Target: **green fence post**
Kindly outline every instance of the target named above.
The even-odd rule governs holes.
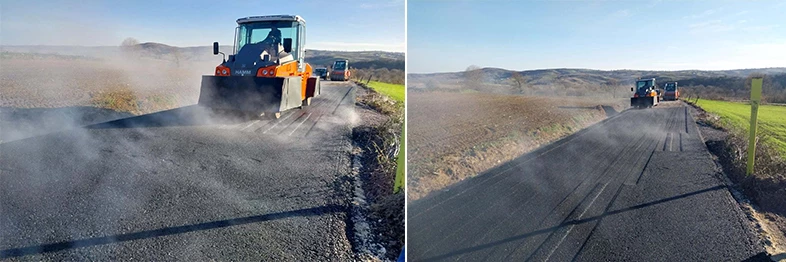
[[[749,139],[748,153],[747,170],[746,175],[751,175],[754,170],[755,157],[756,135],[757,118],[758,108],[761,100],[762,84],[762,77],[758,77],[751,80],[751,97],[750,101],[751,107],[751,111]]]
[[[400,148],[399,153],[397,158],[397,162],[396,175],[394,183],[394,193],[399,193],[404,185],[405,167],[405,139],[406,131],[405,127],[406,123],[402,123],[402,132],[400,138]]]

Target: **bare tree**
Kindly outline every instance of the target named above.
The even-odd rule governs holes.
[[[528,78],[520,73],[518,72],[513,72],[511,76],[511,78],[516,87],[520,90],[521,93],[525,93],[525,83],[527,82]]]
[[[466,69],[464,73],[465,81],[469,84],[476,87],[483,82],[483,73],[480,67],[479,67],[475,65],[471,65]]]
[[[129,37],[125,39],[124,39],[121,44],[120,47],[122,51],[127,52],[131,52],[137,49],[139,44],[139,41],[134,38]]]
[[[139,42],[137,39],[130,37],[127,38],[122,41],[121,46],[134,46],[139,44]]]
[[[179,49],[174,49],[176,50],[173,50],[171,55],[172,55],[173,62],[175,63],[176,67],[180,67],[180,63],[182,58],[182,55]]]
[[[608,90],[612,95],[613,98],[615,98],[617,94],[617,90],[619,86],[619,81],[613,77],[605,82],[605,84]]]

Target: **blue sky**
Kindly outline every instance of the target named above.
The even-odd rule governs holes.
[[[169,0],[151,1],[45,0],[19,1],[3,0],[0,6],[0,44],[5,45],[73,45],[96,46],[119,45],[125,37],[133,37],[142,42],[157,42],[178,46],[206,46],[215,41],[231,45],[237,18],[248,16],[278,14],[298,14],[307,21],[307,48],[337,50],[364,50],[405,51],[405,27],[404,0],[364,1],[360,0],[306,1],[288,1],[252,0],[240,1]]]
[[[652,0],[630,1],[464,1],[458,2],[409,0],[407,4],[408,12],[408,73],[417,73],[461,71],[472,65],[520,70],[551,68],[564,68],[671,70],[695,69],[712,70],[786,66],[786,1],[658,1]]]

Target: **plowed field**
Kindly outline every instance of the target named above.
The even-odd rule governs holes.
[[[469,94],[451,93],[417,93],[413,92],[408,95],[408,190],[409,200],[415,200],[429,193],[481,172],[540,146],[570,134],[582,128],[597,122],[622,109],[627,103],[627,99],[542,97],[473,93]]]

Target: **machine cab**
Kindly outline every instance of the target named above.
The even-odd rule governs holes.
[[[667,83],[665,86],[665,90],[667,94],[670,93],[676,93],[677,91],[677,83],[675,82],[670,82],[672,83]]]
[[[336,80],[345,81],[349,80],[350,75],[349,64],[348,66],[349,61],[347,60],[338,60],[333,63],[332,67],[332,71],[330,75],[331,76],[331,80]]]
[[[665,88],[665,93],[664,98],[667,100],[677,100],[679,97],[679,91],[677,86],[677,82],[670,82],[665,85],[664,90]]]
[[[216,68],[216,76],[243,76],[254,75],[263,77],[289,76],[306,71],[305,56],[305,20],[299,16],[287,15],[271,15],[267,16],[254,16],[237,19],[238,26],[235,31],[235,40],[232,54],[229,55],[229,59]]]
[[[631,91],[635,92],[633,97],[639,97],[656,96],[660,93],[656,89],[655,83],[655,79],[653,78],[651,79],[641,79],[636,81],[636,85],[635,90],[632,87]]]

